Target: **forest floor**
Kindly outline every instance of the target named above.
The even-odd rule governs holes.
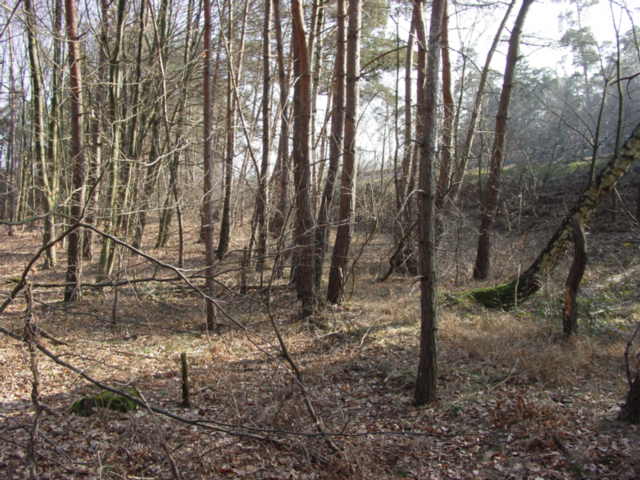
[[[300,321],[294,293],[280,280],[273,283],[271,308],[267,310],[257,274],[250,274],[248,294],[239,295],[239,252],[232,252],[220,266],[220,304],[233,320],[220,315],[221,329],[216,333],[203,330],[203,303],[198,294],[180,282],[146,282],[119,287],[116,304],[112,288],[86,289],[82,300],[68,307],[61,302],[61,289],[36,286],[63,281],[64,269],[33,271],[34,321],[62,345],[41,337],[41,342],[61,360],[114,388],[135,387],[148,405],[180,417],[181,422],[143,407],[128,414],[100,408],[85,418],[69,412],[74,401],[99,390],[73,372],[38,353],[40,402],[48,408],[40,416],[33,455],[29,449],[34,420],[30,354],[26,344],[4,337],[0,341],[0,478],[27,478],[30,464],[40,479],[402,479],[640,479],[640,428],[615,421],[627,389],[624,364],[624,349],[640,313],[640,233],[609,221],[593,228],[589,236],[590,259],[579,299],[580,335],[570,343],[561,341],[561,293],[569,259],[537,297],[509,312],[489,311],[472,304],[443,304],[440,311],[438,401],[425,407],[414,407],[413,392],[418,354],[419,314],[419,284],[412,278],[395,275],[383,283],[376,282],[392,247],[388,236],[378,233],[365,245],[351,275],[344,305],[324,308],[312,320]],[[525,228],[497,231],[493,283],[507,278],[529,263],[545,243],[559,218],[545,213]],[[473,259],[475,234],[469,218],[451,223],[439,253],[441,293],[465,290],[477,285],[468,280]],[[0,293],[4,298],[39,245],[40,232],[24,230],[0,241]],[[172,277],[174,273],[157,269],[139,257],[122,254],[118,278]],[[22,333],[26,313],[22,296],[0,317],[0,326]],[[192,407],[181,407],[180,353],[188,354]],[[195,226],[186,235],[186,267],[201,266],[203,248],[195,240]],[[300,373],[304,384],[297,382],[280,352],[273,325],[277,326]],[[167,262],[176,262],[176,243],[162,250],[153,250],[153,224],[144,250]],[[358,253],[368,235],[358,232],[353,253]],[[88,268],[86,281],[95,281],[95,270]],[[333,436],[318,435],[318,423]]]

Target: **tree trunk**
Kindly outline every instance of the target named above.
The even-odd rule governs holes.
[[[233,25],[234,21],[233,16],[233,4],[229,2],[227,30],[227,52],[228,56],[227,61],[228,66],[227,79],[227,101],[226,124],[226,141],[224,171],[224,187],[223,204],[218,247],[216,253],[219,260],[224,256],[228,249],[230,239],[231,219],[231,194],[233,174],[233,162],[235,154],[235,99],[233,93],[234,84],[233,51],[233,36],[234,32]]]
[[[451,166],[453,146],[453,136],[454,102],[452,93],[451,68],[451,64],[449,52],[447,3],[445,0],[444,7],[441,40],[442,62],[442,84],[443,114],[440,159],[440,168],[436,191],[436,209],[441,210],[450,187]],[[441,224],[441,216],[439,213],[437,223]],[[441,232],[442,226],[438,225],[438,236]]]
[[[84,198],[84,156],[82,142],[82,80],[79,62],[80,56],[76,23],[75,0],[65,0],[65,8],[68,44],[68,56],[70,67],[70,74],[69,78],[71,113],[71,152],[73,177],[71,203],[71,222],[77,222],[81,221]],[[72,302],[80,298],[81,274],[81,232],[76,228],[68,237],[66,284],[64,298],[65,302]]]
[[[584,231],[581,225],[573,218],[572,225],[572,238],[574,245],[574,257],[565,285],[565,289],[563,313],[563,331],[565,338],[569,338],[577,333],[577,293],[587,264],[586,245],[586,241]]]
[[[346,63],[346,86],[344,138],[344,152],[341,178],[340,199],[338,218],[338,227],[334,246],[327,293],[328,302],[335,304],[340,302],[343,295],[345,274],[348,261],[352,234],[352,218],[353,214],[356,165],[356,142],[359,100],[360,51],[361,9],[361,0],[349,0]]]
[[[34,164],[38,172],[39,193],[41,206],[45,214],[42,244],[45,245],[51,241],[55,235],[53,217],[53,206],[54,201],[53,180],[51,169],[51,162],[47,161],[45,133],[45,105],[39,49],[36,33],[36,27],[35,14],[31,0],[24,0],[24,9],[27,33],[28,51],[31,74],[31,79],[33,111],[33,124],[34,128],[33,137],[35,160]],[[44,269],[52,268],[56,262],[56,249],[54,245],[45,252]]]
[[[617,418],[622,421],[634,424],[640,424],[640,373],[637,373],[630,385],[625,402],[622,406]]]
[[[205,291],[208,296],[213,297],[214,293],[213,266],[215,259],[215,254],[213,242],[213,193],[214,169],[212,155],[212,104],[215,98],[215,94],[210,83],[211,77],[211,9],[210,0],[204,0],[204,59],[203,82],[203,152],[204,174],[204,189],[203,202],[205,257],[205,262],[207,267],[205,283]],[[206,301],[206,324],[209,331],[216,328],[216,312],[214,302]]]
[[[456,203],[463,181],[464,176],[468,163],[472,146],[476,131],[476,127],[479,119],[483,98],[493,56],[500,40],[502,32],[516,0],[512,0],[507,9],[496,32],[486,58],[480,77],[468,126],[463,144],[457,161],[449,194],[452,203]]]
[[[273,0],[274,16],[273,20],[276,42],[276,52],[279,89],[279,100],[280,132],[277,157],[273,175],[276,185],[274,199],[276,203],[270,222],[269,229],[272,235],[278,237],[284,234],[285,220],[289,206],[288,194],[289,188],[289,116],[288,101],[289,93],[288,76],[285,66],[283,41],[280,8],[280,0]]]
[[[470,296],[480,303],[490,308],[499,308],[508,309],[527,299],[541,288],[543,275],[552,272],[563,257],[573,232],[573,222],[577,222],[581,225],[587,226],[592,215],[598,205],[613,189],[619,180],[629,169],[632,164],[640,159],[640,124],[638,124],[617,155],[613,156],[601,172],[593,185],[584,192],[576,205],[563,221],[549,241],[547,245],[528,269],[519,276],[508,283],[489,288],[479,289],[468,292]]]
[[[521,32],[528,10],[534,0],[524,0],[515,22],[510,39],[506,62],[505,72],[496,119],[494,140],[491,159],[489,176],[481,204],[481,218],[477,254],[473,275],[474,279],[486,279],[489,275],[491,263],[491,229],[495,221],[497,210],[500,187],[500,179],[502,168],[508,116],[508,112],[515,70],[518,59],[518,54]]]
[[[266,222],[267,190],[267,176],[269,164],[270,142],[270,92],[271,88],[270,73],[270,32],[271,10],[272,0],[264,0],[263,46],[263,80],[262,117],[263,126],[262,137],[262,161],[260,171],[258,175],[258,191],[256,195],[256,224],[258,231],[258,239],[256,249],[256,271],[262,271],[264,267],[267,250],[267,227]]]
[[[302,303],[302,316],[306,317],[313,314],[315,308],[314,279],[313,271],[314,263],[314,223],[311,212],[310,189],[310,165],[309,138],[310,130],[310,68],[304,28],[304,18],[299,0],[292,0],[291,6],[292,24],[292,42],[294,73],[296,80],[294,88],[293,139],[293,150],[292,154],[294,169],[296,212],[295,231],[297,250],[297,270],[294,276],[298,295]]]
[[[437,133],[437,120],[436,116],[439,81],[438,73],[440,60],[440,46],[442,26],[446,0],[433,0],[432,6],[427,54],[428,54],[425,83],[418,88],[424,88],[424,106],[420,114],[423,118],[423,135],[421,139],[419,211],[419,256],[420,266],[421,308],[420,354],[415,389],[415,405],[423,405],[436,399],[437,355],[436,333],[437,329],[437,307],[436,290],[437,284],[435,258],[435,169]],[[415,8],[421,9],[423,2],[415,2]],[[423,15],[420,9],[417,15]]]
[[[323,265],[328,242],[328,235],[330,214],[340,157],[342,156],[345,109],[344,105],[345,89],[345,0],[338,0],[336,19],[337,24],[335,61],[333,85],[333,107],[331,121],[331,128],[329,154],[329,165],[326,176],[326,180],[319,209],[316,236],[316,254],[315,287],[319,288],[322,277]]]

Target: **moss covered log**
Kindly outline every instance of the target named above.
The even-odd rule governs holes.
[[[575,207],[570,211],[543,250],[527,270],[510,282],[492,287],[473,290],[465,294],[481,304],[489,308],[496,308],[509,309],[526,300],[541,288],[543,275],[550,273],[555,269],[564,255],[573,235],[573,225],[577,224],[587,226],[596,208],[604,197],[613,190],[617,183],[628,171],[633,163],[640,159],[640,123],[634,129],[631,135],[626,141],[618,155],[614,155],[600,173],[595,183],[584,192]]]
[[[80,399],[73,403],[70,409],[72,413],[82,416],[89,416],[95,413],[95,408],[103,408],[121,412],[127,412],[135,410],[139,408],[139,403],[122,395],[106,390],[92,396],[87,396]],[[128,388],[125,392],[135,398],[139,398],[137,391]]]

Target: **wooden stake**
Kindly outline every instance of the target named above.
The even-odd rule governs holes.
[[[184,351],[181,354],[181,364],[182,386],[182,401],[181,406],[184,408],[191,408],[190,398],[188,378],[188,368],[187,355]]]

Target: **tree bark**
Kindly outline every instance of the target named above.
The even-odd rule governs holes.
[[[496,32],[489,50],[481,73],[475,98],[461,151],[457,159],[449,194],[452,203],[456,203],[463,181],[464,176],[469,160],[479,118],[489,72],[492,59],[500,39],[502,32],[516,0],[512,0],[507,9]]]
[[[508,112],[515,70],[518,59],[518,53],[522,29],[528,10],[534,0],[523,0],[511,34],[506,62],[505,72],[496,119],[494,140],[492,151],[489,176],[481,205],[481,217],[476,260],[473,275],[474,279],[486,279],[489,275],[491,263],[491,229],[495,221],[497,210],[500,187],[500,179],[502,168],[507,127]]]
[[[203,101],[203,152],[204,174],[203,215],[203,228],[205,248],[205,259],[206,267],[205,290],[208,296],[214,297],[213,265],[215,260],[215,252],[213,242],[213,195],[214,169],[212,155],[212,105],[215,95],[210,84],[211,76],[211,9],[210,0],[204,0],[204,38]],[[210,331],[216,328],[216,314],[215,305],[210,301],[206,301],[206,326]]]
[[[262,121],[263,125],[262,138],[262,161],[260,169],[258,173],[258,190],[256,194],[256,224],[258,231],[258,239],[256,249],[256,271],[262,271],[264,267],[267,250],[267,227],[266,223],[267,189],[267,175],[269,164],[270,142],[270,91],[271,87],[270,76],[270,31],[271,9],[272,0],[264,0],[264,7],[263,40],[263,73],[262,84],[263,95],[261,109],[262,107]]]
[[[292,153],[294,168],[296,213],[295,230],[296,243],[298,251],[295,278],[297,292],[302,304],[302,317],[312,315],[315,309],[314,278],[313,272],[314,264],[314,223],[311,212],[310,189],[310,164],[309,139],[310,130],[310,74],[311,76],[302,9],[299,0],[292,0],[291,4],[292,26],[292,44],[294,73],[296,81],[294,86],[293,139],[293,149]]]
[[[72,223],[81,221],[84,198],[84,156],[82,142],[82,80],[79,62],[80,56],[76,21],[75,0],[65,0],[65,7],[68,47],[68,56],[70,67],[69,83],[70,87],[71,122],[71,132],[72,182],[73,192],[71,198],[71,206],[70,213]],[[81,277],[81,235],[79,229],[75,229],[68,237],[66,285],[64,296],[65,302],[74,302],[80,297]]]
[[[276,180],[275,208],[270,221],[269,229],[272,234],[277,237],[284,235],[285,219],[289,206],[289,128],[290,120],[289,116],[288,99],[289,95],[288,74],[285,67],[283,40],[280,10],[280,0],[274,0],[273,7],[274,18],[273,18],[276,43],[276,51],[279,91],[280,134],[279,138],[277,158],[273,176]]]
[[[436,209],[441,210],[450,187],[451,165],[452,161],[453,141],[454,102],[452,93],[451,64],[449,52],[448,29],[448,17],[446,1],[445,2],[443,16],[441,39],[442,63],[442,84],[443,114],[439,173],[436,191]],[[439,232],[443,228],[438,225]],[[441,220],[436,222],[441,224]]]
[[[420,354],[415,389],[415,404],[423,405],[436,399],[437,355],[436,333],[437,329],[437,303],[436,292],[437,284],[435,258],[435,169],[437,133],[437,120],[436,116],[439,81],[438,75],[440,60],[442,26],[446,0],[433,0],[427,51],[428,56],[425,83],[418,86],[424,89],[424,106],[420,114],[423,118],[423,135],[421,139],[419,211],[419,251],[421,298],[421,317]],[[415,8],[420,9],[417,15],[422,15],[421,2],[416,0]]]
[[[345,0],[338,0],[336,19],[337,24],[336,43],[336,49],[333,84],[333,107],[331,121],[331,131],[329,141],[329,165],[327,170],[326,179],[319,210],[316,234],[316,254],[315,287],[319,288],[322,276],[324,260],[328,242],[329,223],[331,207],[333,199],[338,168],[342,154],[345,111],[344,99],[345,95]]]
[[[352,234],[352,220],[355,196],[354,192],[356,168],[356,147],[357,125],[359,105],[360,47],[361,13],[361,0],[349,0],[348,9],[348,23],[346,57],[346,85],[343,163],[342,167],[338,224],[331,265],[327,295],[327,300],[333,304],[339,303],[343,295],[345,274],[348,260]]]
[[[581,225],[573,218],[572,225],[572,238],[574,246],[574,257],[565,285],[565,289],[563,313],[563,331],[565,338],[569,338],[577,333],[577,293],[587,264],[586,245],[586,241],[584,231]]]
[[[27,33],[27,41],[29,60],[31,72],[31,79],[33,111],[33,123],[34,129],[33,136],[35,163],[38,175],[40,203],[45,214],[42,244],[47,245],[55,235],[53,217],[54,195],[53,186],[54,182],[51,173],[51,162],[47,162],[47,156],[45,134],[45,105],[42,74],[36,30],[35,14],[31,0],[24,0],[24,9]],[[56,262],[56,246],[51,246],[45,253],[44,268],[48,269],[54,267]]]
[[[565,253],[567,245],[571,239],[573,228],[573,222],[577,222],[581,225],[587,226],[592,215],[598,205],[613,189],[621,177],[629,170],[631,165],[640,159],[640,124],[638,124],[621,149],[618,155],[614,155],[598,176],[595,183],[584,192],[576,205],[570,212],[553,235],[546,246],[527,270],[508,283],[489,288],[479,289],[468,292],[470,296],[480,303],[490,308],[498,308],[509,309],[527,299],[541,288],[543,275],[553,272]]]

